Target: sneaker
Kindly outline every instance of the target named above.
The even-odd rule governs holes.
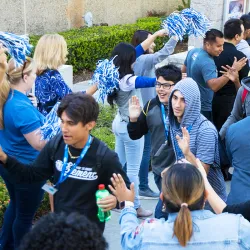
[[[139,198],[142,199],[158,199],[159,197],[159,193],[154,192],[149,188],[145,190],[139,190]]]
[[[154,213],[150,210],[143,209],[141,206],[136,210],[137,212],[137,216],[138,218],[143,217],[148,217],[152,215]]]

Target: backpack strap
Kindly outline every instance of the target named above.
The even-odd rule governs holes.
[[[104,142],[100,141],[99,142],[99,143],[96,154],[96,170],[99,170],[102,166],[102,161],[106,152],[108,148],[106,144]]]
[[[147,116],[150,104],[151,102],[151,98],[148,102],[147,107],[145,112],[143,108],[142,111],[143,112],[145,116]]]
[[[55,161],[55,155],[59,146],[60,143],[63,139],[62,134],[61,132],[53,138],[51,142],[51,155],[50,159],[53,161]]]
[[[245,87],[242,94],[241,102],[242,100],[242,104],[244,104],[246,98],[248,93],[248,91]]]

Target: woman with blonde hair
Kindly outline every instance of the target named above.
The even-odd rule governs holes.
[[[6,73],[1,82],[0,95],[0,144],[3,149],[11,155],[23,163],[28,164],[34,161],[39,153],[46,143],[46,141],[41,140],[40,127],[43,125],[44,117],[32,104],[27,95],[32,88],[36,77],[36,67],[34,61],[30,58],[26,58],[23,66],[16,68],[13,59],[9,60],[8,67],[5,67]],[[16,184],[8,173],[0,166],[0,174],[4,181],[8,190],[10,198],[10,202],[4,215],[4,221],[0,238],[0,249],[17,249],[23,236],[28,232],[32,225],[32,221],[36,211],[42,199],[44,191],[41,188],[44,183],[28,184]]]
[[[62,35],[56,34],[46,34],[41,37],[38,42],[35,49],[34,55],[34,59],[37,65],[37,76],[35,84],[35,95],[38,100],[38,109],[42,114],[46,116],[51,110],[55,104],[72,91],[67,85],[63,79],[58,69],[61,66],[66,63],[68,51],[67,50],[67,44],[65,40]],[[86,93],[93,95],[97,89],[96,85],[93,85],[86,90]]]
[[[134,197],[134,185],[131,183],[131,191],[127,188],[121,176],[114,174],[112,180],[113,187],[109,187],[120,203],[122,210],[120,219],[121,229],[121,239],[122,249],[155,249],[159,250],[168,249],[175,250],[184,249],[200,250],[243,249],[249,249],[250,243],[250,223],[240,215],[226,213],[217,215],[208,210],[204,210],[205,202],[207,198],[207,193],[202,175],[196,167],[188,163],[177,163],[171,167],[163,174],[162,183],[162,197],[164,208],[169,214],[168,220],[148,219],[141,224],[138,223],[136,212],[133,205]]]

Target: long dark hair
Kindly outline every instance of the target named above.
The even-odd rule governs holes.
[[[186,246],[191,237],[193,232],[192,223],[192,219],[190,211],[196,210],[200,210],[203,208],[205,200],[205,187],[203,178],[201,174],[198,169],[194,166],[190,164],[186,163],[178,163],[169,168],[164,175],[162,179],[163,201],[166,207],[166,210],[170,213],[179,212],[174,223],[174,230],[173,234],[177,237],[179,242],[181,246]]]
[[[131,44],[122,42],[117,45],[116,45],[111,54],[111,58],[114,58],[114,62],[115,66],[119,67],[119,78],[121,79],[126,75],[130,74],[134,74],[134,72],[132,68],[132,64],[135,62],[136,58],[136,53],[135,49]],[[110,105],[113,106],[114,102],[114,98],[115,99],[117,95],[117,91],[114,91],[112,94],[108,95],[107,100]]]
[[[131,41],[131,44],[135,47],[137,46],[147,39],[149,34],[153,35],[152,34],[152,33],[148,31],[144,30],[136,30],[134,34]],[[144,54],[148,54],[149,52],[147,49],[144,53]]]

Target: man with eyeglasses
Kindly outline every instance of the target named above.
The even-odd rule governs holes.
[[[167,65],[156,70],[155,73],[157,80],[155,85],[157,94],[155,98],[147,102],[142,111],[140,106],[138,97],[133,96],[129,104],[129,110],[130,120],[127,127],[129,135],[132,140],[137,140],[150,131],[151,135],[151,163],[155,182],[160,192],[161,190],[161,173],[167,166],[171,166],[175,161],[175,156],[170,138],[169,129],[166,124],[165,120],[168,119],[168,99],[173,87],[182,77],[181,70],[177,67],[173,65]],[[160,209],[155,210],[155,217],[158,218],[162,217],[162,213]]]

